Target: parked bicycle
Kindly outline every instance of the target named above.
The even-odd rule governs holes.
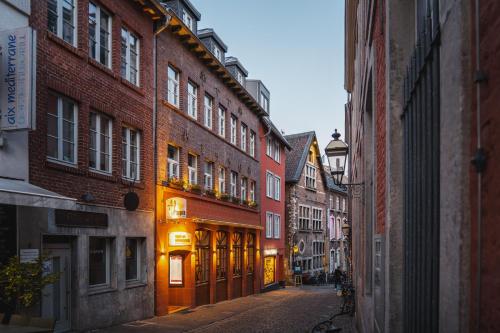
[[[313,328],[311,332],[314,333],[329,332],[327,333],[339,332],[343,329],[335,326],[333,322],[336,317],[343,315],[347,315],[353,316],[355,311],[355,290],[351,283],[344,282],[342,286],[341,295],[343,299],[339,312],[335,314],[327,320],[322,322],[318,324]]]

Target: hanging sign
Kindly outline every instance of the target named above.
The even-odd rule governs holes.
[[[172,246],[187,246],[191,245],[192,241],[192,236],[190,233],[186,232],[170,232],[169,235],[169,245]]]
[[[26,27],[12,30],[0,31],[0,130],[14,130],[29,129],[33,128],[34,121],[35,99],[35,91],[36,79],[35,77],[36,39],[34,31],[29,27]]]
[[[183,198],[178,197],[174,197],[166,200],[166,218],[169,219],[186,218],[187,214],[187,200]]]
[[[183,257],[180,255],[172,255],[170,256],[169,265],[169,284],[175,286],[175,285],[179,286],[183,284]]]

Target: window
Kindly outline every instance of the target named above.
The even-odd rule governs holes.
[[[280,201],[280,197],[281,181],[280,177],[276,176],[274,178],[274,199],[278,201]]]
[[[340,211],[340,199],[337,195],[336,200],[336,210],[339,211]]]
[[[245,124],[241,124],[241,131],[240,146],[243,151],[246,151],[247,149],[247,127]]]
[[[210,232],[205,230],[196,230],[195,233],[195,281],[197,285],[209,283],[210,269]]]
[[[249,180],[245,177],[241,177],[241,200],[243,201],[247,200],[248,181]]]
[[[308,154],[308,162],[314,165],[314,153],[311,149]]]
[[[188,184],[190,185],[197,184],[197,159],[198,159],[196,155],[192,154],[188,154]]]
[[[316,189],[316,169],[313,165],[307,164],[306,165],[305,176],[306,188],[315,189]]]
[[[194,21],[191,15],[188,14],[186,10],[183,9],[182,14],[182,20],[183,22],[189,29],[193,31],[193,27],[194,27],[193,23]]]
[[[169,103],[179,108],[179,72],[174,69],[173,67],[169,66],[168,69],[168,94],[167,99]]]
[[[89,56],[107,67],[111,68],[111,27],[112,27],[110,15],[100,7],[89,1]]]
[[[254,157],[255,157],[255,132],[251,131],[250,132],[250,142],[249,151],[251,156]]]
[[[188,83],[188,115],[192,117],[193,118],[197,119],[197,88],[193,83],[189,82]]]
[[[220,137],[225,137],[225,127],[226,121],[225,116],[226,118],[226,113],[224,109],[220,106],[219,107],[219,130],[218,132]]]
[[[90,115],[90,131],[89,164],[89,168],[96,170],[111,173],[112,159],[112,121],[107,117],[99,113],[91,112]]]
[[[279,239],[280,237],[280,228],[281,224],[280,215],[276,214],[274,214],[274,227],[273,234],[275,239]]]
[[[261,92],[261,105],[264,110],[268,113],[269,113],[269,99],[265,94]]]
[[[310,213],[310,207],[300,205],[299,208],[299,229],[302,230],[307,230],[309,229]]]
[[[247,267],[247,274],[253,274],[254,270],[255,247],[255,235],[251,233],[247,233],[247,253],[248,258]]]
[[[333,196],[330,195],[329,198],[329,207],[332,211],[334,207],[333,204]]]
[[[126,28],[122,28],[121,33],[121,76],[133,84],[139,87],[139,78],[138,74],[139,68],[139,40],[137,36],[130,32]]]
[[[219,193],[226,193],[226,184],[225,179],[226,175],[226,171],[224,167],[219,167],[219,172],[218,179],[219,185],[218,183]]]
[[[266,215],[266,238],[273,238],[273,226],[274,220],[273,213],[269,212],[267,212]]]
[[[269,137],[267,137],[266,142],[266,153],[268,156],[273,157],[273,142],[271,138]]]
[[[110,286],[110,265],[111,267],[110,258],[110,247],[111,241],[109,238],[95,237],[89,237],[89,286]]]
[[[213,172],[214,164],[215,163],[206,161],[205,163],[204,178],[204,185],[205,189],[210,190],[214,189],[213,188]]]
[[[220,49],[218,47],[214,46],[214,55],[221,63],[222,61],[222,53]]]
[[[343,212],[347,211],[346,210],[346,200],[347,199],[343,198],[342,209]]]
[[[243,259],[242,233],[236,232],[234,233],[233,234],[233,250],[234,256],[233,275],[237,277],[242,275]]]
[[[212,114],[213,98],[210,96],[206,94],[205,93],[204,102],[204,122],[205,126],[211,129],[212,127]]]
[[[312,222],[313,230],[322,230],[322,209],[312,207]]]
[[[325,253],[324,249],[325,249],[323,241],[313,241],[312,245],[313,259],[313,267],[311,268],[315,269],[322,268],[324,265],[324,261]]]
[[[222,231],[217,231],[216,236],[216,280],[225,280],[227,277],[227,263],[228,259],[227,254],[227,233]]]
[[[230,142],[235,145],[236,145],[237,141],[237,118],[232,115],[231,118],[231,123]]]
[[[76,31],[77,33],[76,24],[76,5],[74,0],[48,0],[48,30],[50,31],[71,45],[76,46],[77,44]]]
[[[142,279],[141,274],[141,268],[143,259],[142,256],[142,245],[145,240],[138,238],[126,238],[125,258],[126,264],[126,280],[129,281],[133,280],[137,281]]]
[[[280,163],[280,155],[281,151],[280,149],[280,145],[279,141],[275,140],[274,143],[274,160],[279,163]]]
[[[126,127],[122,127],[122,176],[129,179],[136,180],[140,180],[140,133],[133,129]]]
[[[244,81],[243,76],[240,71],[237,71],[237,80],[242,86],[244,83]]]
[[[255,195],[256,187],[256,183],[255,181],[251,181],[250,184],[250,200],[251,202],[255,202],[256,200],[254,199],[256,199]]]
[[[168,172],[167,176],[170,180],[170,178],[175,178],[179,179],[180,177],[179,162],[179,148],[171,145],[168,145],[168,156],[167,160]]]
[[[268,172],[266,174],[266,196],[270,198],[273,198],[274,194],[274,188],[273,190],[274,184],[274,177],[272,173]]]
[[[237,197],[237,173],[233,171],[231,171],[230,178],[230,195],[233,197]]]
[[[48,112],[47,146],[47,154],[49,159],[54,159],[59,161],[73,164],[77,164],[77,140],[78,136],[77,117],[77,108],[76,103],[69,99],[49,93]]]

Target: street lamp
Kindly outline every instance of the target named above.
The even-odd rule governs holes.
[[[346,143],[339,139],[341,135],[337,132],[336,128],[334,134],[332,135],[333,139],[330,142],[325,149],[325,153],[328,159],[330,167],[330,171],[335,185],[340,186],[342,185],[342,179],[344,175],[346,162],[349,149]]]
[[[347,222],[344,222],[342,226],[342,231],[345,236],[347,237],[345,238],[349,238],[351,227]]]

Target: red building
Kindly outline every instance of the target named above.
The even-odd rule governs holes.
[[[261,224],[264,228],[262,234],[261,243],[262,251],[262,289],[274,288],[279,284],[284,285],[285,281],[284,267],[285,253],[285,219],[285,166],[286,160],[285,149],[292,149],[288,143],[268,117],[262,117],[261,125],[259,131],[261,163],[260,168],[260,179],[262,186],[260,197],[261,211]]]

